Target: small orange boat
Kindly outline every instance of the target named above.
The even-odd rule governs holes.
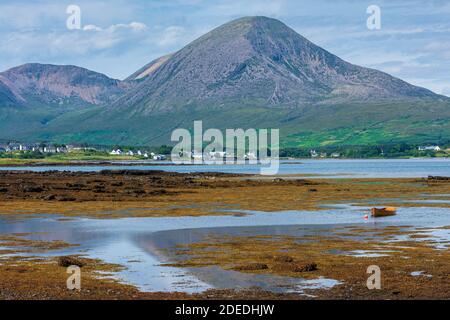
[[[396,215],[396,213],[397,209],[394,207],[388,207],[384,208],[372,208],[371,211],[371,216],[374,217],[382,217]]]

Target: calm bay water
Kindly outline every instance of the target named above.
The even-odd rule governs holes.
[[[171,217],[106,219],[78,218],[61,221],[56,215],[33,215],[29,217],[17,219],[17,216],[4,216],[0,218],[0,233],[31,233],[28,238],[36,240],[60,240],[80,245],[59,250],[33,254],[33,255],[52,256],[79,254],[101,259],[107,262],[123,265],[127,268],[114,276],[123,282],[130,283],[145,291],[172,291],[201,292],[209,288],[248,288],[256,286],[277,292],[295,291],[300,292],[307,288],[329,288],[339,283],[332,279],[305,280],[300,278],[278,277],[267,275],[245,274],[213,267],[184,269],[162,266],[161,263],[172,262],[177,259],[165,250],[181,244],[187,244],[203,241],[210,235],[222,236],[285,235],[301,237],[307,235],[333,235],[337,228],[352,226],[366,227],[370,231],[376,231],[390,225],[429,228],[428,233],[436,243],[436,247],[447,250],[450,240],[450,230],[435,228],[450,225],[450,210],[445,208],[399,208],[398,215],[381,219],[362,219],[368,208],[345,205],[340,205],[323,211],[313,212],[304,211],[266,212],[244,211],[246,215],[241,217],[231,216]]]
[[[450,209],[426,207],[428,203],[448,203],[448,194],[442,194],[442,198],[434,196],[427,200],[418,200],[423,207],[413,208],[399,208],[398,215],[381,219],[364,220],[363,216],[368,213],[368,208],[347,205],[329,206],[318,212],[298,211],[274,212],[235,211],[246,214],[242,216],[163,217],[147,218],[100,219],[78,218],[70,220],[61,220],[56,215],[8,216],[0,216],[0,234],[30,233],[28,238],[36,240],[60,240],[80,246],[61,249],[32,255],[53,256],[80,254],[123,265],[127,268],[115,274],[116,278],[146,291],[171,291],[200,292],[210,288],[248,288],[256,286],[278,292],[296,291],[301,293],[305,288],[329,288],[339,283],[332,279],[305,280],[305,279],[243,273],[213,267],[184,269],[162,266],[161,263],[172,262],[177,259],[165,250],[181,244],[188,244],[204,240],[209,235],[223,236],[280,235],[302,236],[314,234],[331,235],[336,227],[363,226],[375,231],[388,225],[429,228],[428,233],[438,249],[448,250],[450,241],[450,230],[436,228],[450,225]],[[406,160],[303,160],[281,161],[279,175],[297,174],[312,177],[346,178],[359,177],[393,178],[398,177],[450,176],[450,159],[410,159]],[[261,168],[256,165],[177,166],[173,165],[124,165],[118,166],[74,166],[4,167],[0,170],[61,171],[95,171],[119,169],[142,170],[161,170],[175,172],[220,172],[250,174],[259,174]],[[382,254],[359,252],[362,256]]]
[[[378,178],[407,178],[426,177],[430,175],[437,176],[450,176],[450,159],[445,159],[398,159],[386,160],[382,159],[370,160],[345,160],[341,159],[307,160],[282,160],[280,163],[279,175],[299,174],[310,175],[318,177],[343,178],[357,177]],[[1,170],[53,171],[51,170],[64,171],[83,171],[88,172],[106,170],[161,170],[165,171],[186,173],[193,172],[220,172],[242,174],[260,174],[260,166],[248,164],[236,165],[150,165],[126,165],[125,161],[123,165],[117,166],[94,165],[84,166],[47,166],[25,167],[0,167]]]

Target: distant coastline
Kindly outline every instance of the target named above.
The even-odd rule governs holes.
[[[204,166],[206,169],[209,165],[205,163],[196,164],[192,163],[182,164],[176,164],[171,162],[170,159],[163,161],[150,160],[128,159],[112,159],[108,160],[102,159],[97,160],[93,159],[88,161],[84,160],[78,160],[74,159],[68,160],[55,161],[51,159],[17,159],[11,158],[1,159],[0,157],[0,168],[6,168],[45,167],[87,167],[91,166],[112,167],[132,167],[153,166],[157,167],[166,166]],[[320,162],[324,161],[367,160],[381,160],[379,161],[388,160],[449,160],[450,156],[444,157],[397,157],[383,158],[379,157],[363,158],[294,158],[290,157],[280,158],[281,164],[284,165],[293,165],[302,164],[302,161],[315,161]],[[223,163],[224,166],[243,165],[236,163]],[[222,164],[215,164],[219,166]]]

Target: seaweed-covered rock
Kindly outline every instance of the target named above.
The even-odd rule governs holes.
[[[291,263],[295,260],[292,257],[285,255],[281,256],[278,256],[273,259],[277,262],[284,263]]]
[[[45,190],[41,187],[37,186],[28,186],[23,188],[23,192],[32,193],[39,193]]]
[[[243,265],[236,267],[235,270],[246,271],[250,271],[263,270],[268,269],[268,265],[263,263],[250,263],[252,264]]]
[[[58,260],[58,265],[62,267],[66,267],[73,266],[83,267],[85,264],[78,259],[74,257],[66,256],[62,257],[59,257]]]
[[[316,263],[307,263],[309,264],[300,265],[296,266],[294,270],[294,272],[309,272],[314,271],[318,269]]]

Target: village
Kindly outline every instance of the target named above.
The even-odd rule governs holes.
[[[79,155],[83,155],[100,156],[120,160],[128,159],[161,161],[168,160],[172,149],[170,146],[162,146],[158,148],[142,147],[117,147],[81,144],[32,143],[12,142],[0,143],[0,158],[16,157],[31,158],[53,157],[66,155],[75,158]],[[336,151],[319,149],[310,149],[300,153],[288,151],[297,150],[293,148],[280,151],[280,158],[302,158],[323,159],[356,158],[352,156],[345,149]],[[436,145],[422,145],[418,146],[411,146],[402,156],[409,157],[448,157],[450,154],[450,149]],[[230,158],[226,152],[220,151],[212,151],[205,154],[195,152],[185,152],[180,157],[196,160],[214,161],[223,160]],[[373,152],[367,157],[392,157],[391,154],[386,154],[382,147],[377,152]],[[243,160],[257,160],[259,156],[251,152],[243,154]]]
[[[161,161],[167,158],[165,154],[159,154],[146,150],[129,148],[125,149],[117,148],[112,148],[104,146],[89,146],[85,145],[61,144],[33,143],[27,143],[9,142],[4,144],[0,143],[0,154],[29,153],[48,155],[56,154],[81,153],[91,152],[92,153],[102,153],[111,156],[126,156]]]

